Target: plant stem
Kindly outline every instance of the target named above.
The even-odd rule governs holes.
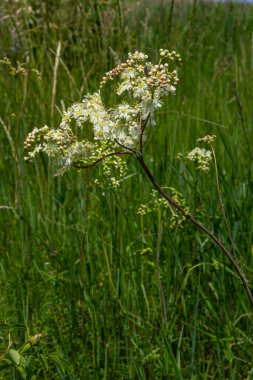
[[[160,268],[160,252],[162,240],[163,232],[163,222],[160,213],[159,214],[159,220],[157,236],[156,258],[156,266],[157,280],[159,293],[161,301],[162,309],[162,316],[164,321],[167,322],[167,309],[164,291],[161,275]]]
[[[72,163],[72,166],[78,168],[82,169],[86,168],[90,168],[97,165],[98,164],[102,161],[109,157],[116,155],[126,155],[131,153],[127,152],[123,151],[125,152],[112,152],[105,155],[101,157],[94,162],[90,164],[86,165],[78,164],[80,163],[76,162]]]
[[[248,285],[247,281],[237,260],[233,258],[231,254],[226,248],[219,238],[207,228],[203,225],[197,220],[188,213],[176,202],[167,194],[166,194],[162,188],[157,182],[147,166],[141,154],[136,154],[136,157],[143,169],[145,173],[153,185],[156,189],[163,197],[192,223],[198,228],[207,234],[220,248],[227,257],[233,266],[237,273],[240,279],[247,294],[253,308],[253,297]]]
[[[210,142],[210,146],[213,156],[214,160],[215,174],[216,180],[216,184],[219,200],[221,210],[225,224],[228,234],[232,249],[235,257],[237,256],[236,249],[232,236],[229,226],[225,211],[223,203],[221,194],[219,181],[218,170],[216,155],[212,144]]]
[[[241,103],[237,89],[237,84],[235,80],[232,83],[234,91],[236,102],[238,109],[238,117],[241,123],[244,135],[248,149],[249,156],[253,159],[253,155],[251,149],[250,143],[248,137],[245,125],[242,111],[243,107],[242,103]]]
[[[169,30],[168,31],[168,36],[170,40],[172,27],[173,14],[174,4],[175,0],[171,0],[170,8],[169,17],[169,21],[168,26]]]

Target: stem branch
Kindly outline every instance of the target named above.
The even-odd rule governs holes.
[[[128,152],[112,152],[103,156],[94,162],[90,164],[86,165],[82,165],[74,162],[72,165],[73,166],[77,168],[85,169],[86,168],[90,168],[96,166],[98,164],[102,161],[111,156],[118,155],[124,155],[131,154]]]
[[[143,169],[145,173],[153,185],[164,198],[192,223],[198,228],[207,234],[220,248],[227,257],[236,271],[240,279],[247,294],[253,308],[253,297],[249,288],[247,281],[237,260],[233,258],[231,254],[226,248],[219,238],[207,228],[203,225],[197,220],[188,213],[176,202],[167,194],[164,191],[161,187],[156,181],[146,164],[142,156],[143,155],[136,155],[136,157]]]

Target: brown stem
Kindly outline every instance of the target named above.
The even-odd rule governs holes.
[[[140,136],[139,140],[140,150],[142,146],[142,143],[143,129],[143,124],[142,126],[143,121],[142,117],[142,113],[140,113]]]
[[[121,143],[116,139],[114,141],[121,147],[127,150],[128,152],[128,154],[132,154],[136,155],[137,153],[135,150],[127,146],[126,146]]]
[[[236,259],[233,258],[231,254],[226,248],[219,238],[216,236],[203,225],[193,217],[189,214],[176,202],[167,194],[164,191],[161,187],[156,181],[149,169],[144,161],[142,154],[136,154],[137,159],[142,167],[147,176],[150,180],[153,185],[164,198],[172,205],[192,223],[201,230],[205,232],[220,248],[227,257],[233,266],[237,273],[241,281],[250,301],[253,307],[253,297],[241,268]]]
[[[73,166],[77,168],[85,169],[86,168],[90,168],[95,166],[105,159],[111,156],[118,155],[124,155],[131,154],[128,152],[112,152],[103,156],[94,162],[90,164],[86,165],[79,165],[79,164],[74,162],[72,165]]]

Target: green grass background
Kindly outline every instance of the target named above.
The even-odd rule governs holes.
[[[196,138],[215,133],[217,139],[215,145],[224,204],[234,240],[239,252],[239,260],[252,288],[253,282],[252,256],[253,252],[253,193],[252,162],[238,114],[232,83],[235,79],[242,104],[246,132],[252,155],[253,149],[253,9],[251,5],[219,4],[197,1],[190,3],[169,1],[69,0],[50,1],[22,0],[0,3],[0,60],[7,56],[16,68],[18,61],[25,64],[28,74],[11,76],[7,65],[0,63],[0,303],[0,351],[4,352],[8,344],[9,330],[15,347],[29,336],[46,329],[46,351],[66,359],[72,369],[64,371],[56,360],[44,364],[38,359],[31,357],[31,374],[35,373],[38,379],[235,379],[253,379],[252,309],[239,280],[221,251],[200,232],[186,222],[182,228],[170,229],[170,215],[159,209],[144,217],[137,215],[138,207],[150,199],[151,186],[134,160],[128,159],[128,175],[117,190],[109,187],[99,175],[99,169],[78,172],[73,170],[61,177],[56,177],[46,157],[37,158],[35,165],[24,163],[23,140],[35,126],[57,126],[61,118],[61,111],[86,93],[94,91],[104,73],[114,66],[113,50],[124,61],[128,51],[141,50],[155,60],[161,47],[180,52],[183,63],[179,72],[180,82],[176,97],[170,97],[158,116],[158,122],[145,153],[146,160],[160,184],[178,189],[184,197],[193,214],[213,231],[230,247],[219,206],[213,168],[208,175],[198,173],[194,167],[177,158],[177,153],[185,153],[196,147]],[[54,75],[57,46],[61,41],[61,51],[58,69]],[[0,379],[18,379],[16,372],[2,372]],[[41,72],[41,81],[33,71],[34,67]],[[55,82],[56,95],[52,102],[52,89]],[[101,188],[94,184],[95,178],[100,178]]]

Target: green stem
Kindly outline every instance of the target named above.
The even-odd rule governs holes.
[[[215,173],[216,179],[216,184],[219,200],[221,210],[225,224],[228,234],[231,244],[234,255],[237,256],[236,254],[236,250],[234,242],[232,238],[231,232],[228,223],[224,207],[220,190],[220,186],[219,182],[218,171],[217,162],[215,152],[213,147],[211,143],[210,145],[214,160]]]

